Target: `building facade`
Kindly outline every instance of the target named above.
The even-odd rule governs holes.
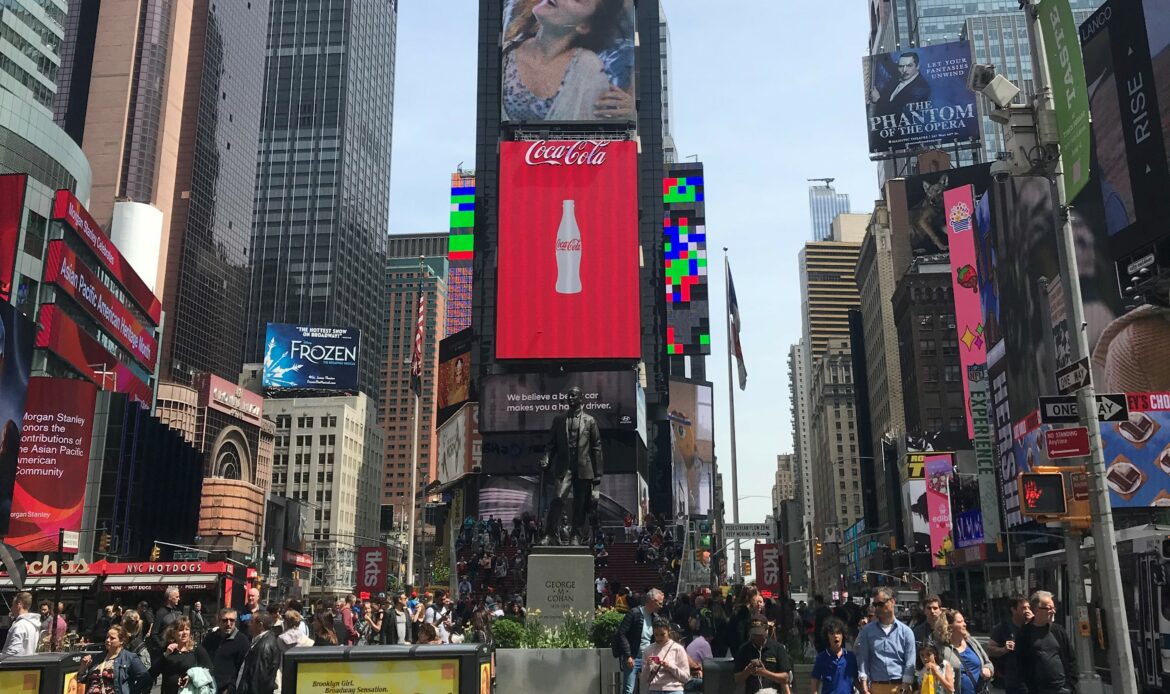
[[[268,322],[329,327],[355,327],[361,331],[363,348],[359,354],[359,388],[377,404],[381,387],[381,363],[386,319],[382,300],[386,252],[397,2],[334,2],[326,0],[274,0],[271,4],[266,57],[247,316],[245,357],[251,362],[261,361],[266,328]]]
[[[443,335],[447,285],[435,268],[446,262],[443,253],[421,266],[418,257],[390,259],[386,268],[386,297],[390,319],[387,329],[389,347],[383,357],[383,426],[385,447],[380,494],[381,503],[394,505],[396,523],[407,517],[410,500],[410,475],[415,433],[415,399],[411,387],[411,361],[417,325],[420,287],[425,297],[422,390],[418,411],[418,455],[417,494],[438,476],[437,464],[438,460],[435,399],[435,375],[437,371],[439,342]],[[422,501],[420,497],[415,509],[421,517]]]
[[[823,185],[809,187],[809,206],[811,225],[811,240],[816,241],[823,241],[832,239],[831,224],[838,215],[850,212],[850,201],[847,193],[838,193],[828,182]]]
[[[267,398],[264,403],[264,414],[275,422],[275,441],[271,494],[297,500],[312,508],[304,530],[305,542],[312,556],[311,594],[347,595],[355,584],[355,548],[364,544],[379,543],[379,503],[378,487],[383,433],[378,425],[374,402],[363,393],[351,396],[300,398]]]
[[[793,464],[795,471],[796,499],[799,506],[802,542],[787,549],[793,559],[789,564],[794,573],[793,582],[797,585],[808,585],[809,544],[811,540],[815,503],[812,480],[811,448],[808,417],[810,383],[806,369],[805,344],[803,339],[790,347],[788,361],[790,403],[793,443]]]

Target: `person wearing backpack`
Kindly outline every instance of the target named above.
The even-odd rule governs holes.
[[[647,591],[641,606],[631,608],[626,614],[614,636],[612,644],[612,653],[618,658],[623,678],[623,694],[633,694],[643,664],[641,655],[653,640],[653,617],[661,608],[664,601],[664,596],[661,590],[655,588]]]

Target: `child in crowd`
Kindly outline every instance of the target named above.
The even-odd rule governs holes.
[[[817,655],[811,675],[812,692],[822,694],[852,694],[854,682],[858,675],[858,666],[855,654],[845,648],[846,626],[840,619],[832,618],[826,621],[822,631],[828,647]]]

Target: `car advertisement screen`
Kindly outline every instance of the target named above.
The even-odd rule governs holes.
[[[501,117],[503,121],[571,121],[636,122],[634,89],[635,39],[634,0],[615,0],[603,2],[555,2],[551,0],[504,0],[502,17],[504,29],[502,50]]]
[[[906,150],[916,146],[931,143],[967,142],[979,139],[979,120],[976,108],[976,95],[965,86],[971,63],[971,51],[969,42],[959,41],[866,57],[863,61],[870,153],[876,155]]]
[[[17,312],[11,304],[0,301],[0,533],[6,531],[11,508],[12,493],[16,475],[26,403],[36,326],[29,320]]]
[[[501,359],[574,359],[637,358],[640,354],[639,248],[635,142],[629,141],[551,141],[501,142],[496,358]]]
[[[483,378],[479,426],[481,432],[548,432],[556,415],[567,412],[569,408],[567,391],[574,386],[581,388],[584,411],[594,417],[601,429],[617,429],[634,430],[637,426],[637,386],[635,371],[615,371],[571,373],[497,375]]]
[[[80,531],[88,467],[97,386],[86,381],[61,378],[32,378],[30,381],[8,532],[6,542],[24,552],[51,551],[57,546],[57,530]]]
[[[353,328],[332,328],[269,323],[267,327],[262,382],[264,389],[308,389],[351,390],[357,387],[357,366],[360,332]]]

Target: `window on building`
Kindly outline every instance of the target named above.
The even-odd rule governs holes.
[[[959,382],[961,377],[961,367],[958,365],[947,365],[944,369],[944,378],[945,382],[952,383]]]
[[[937,383],[939,379],[939,370],[937,366],[933,365],[926,365],[923,370],[923,381],[929,383]]]

